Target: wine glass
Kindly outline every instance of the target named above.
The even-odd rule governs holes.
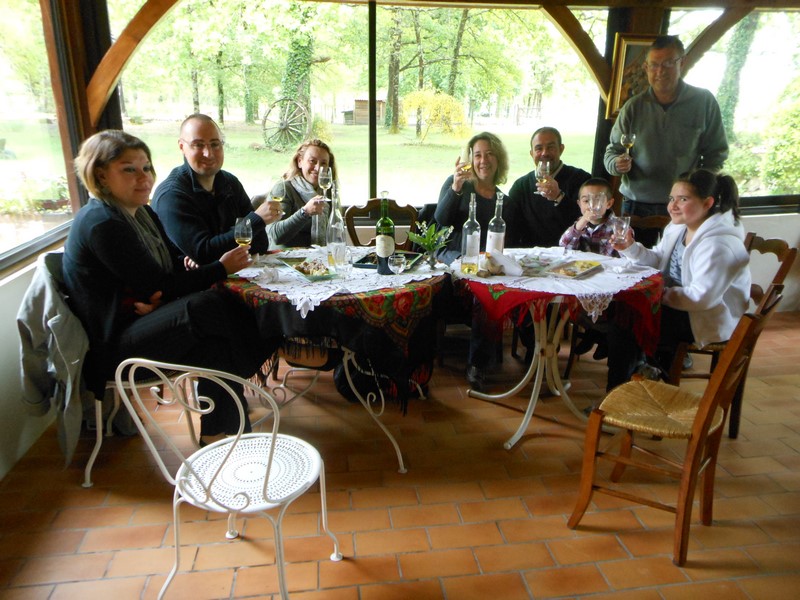
[[[629,214],[624,216],[619,216],[615,217],[612,223],[613,230],[615,239],[620,241],[625,239],[628,230],[630,225],[630,218]]]
[[[234,230],[234,234],[235,242],[240,246],[246,246],[251,244],[253,236],[252,226],[249,220],[245,217],[240,217],[236,219]]]
[[[473,166],[472,164],[473,158],[472,148],[467,144],[462,151],[460,157],[459,162],[462,166],[461,167],[461,172],[467,172],[471,170]]]
[[[330,167],[320,167],[318,177],[319,186],[323,191],[323,195],[327,201],[327,190],[330,189],[333,183],[332,176],[332,171]]]
[[[601,217],[605,213],[606,209],[607,199],[605,193],[601,193],[597,194],[589,194],[589,207],[591,211],[595,217]]]
[[[280,203],[284,200],[286,192],[285,184],[285,180],[281,177],[278,183],[276,183],[271,192],[270,201]]]
[[[636,139],[636,133],[622,133],[620,138],[620,142],[623,147],[625,147],[625,152],[629,157],[631,148],[633,147]]]
[[[546,183],[547,179],[550,175],[551,170],[550,161],[544,160],[540,160],[536,165],[535,175],[538,183],[542,184]]]
[[[388,266],[391,271],[396,275],[400,275],[404,270],[407,264],[406,258],[405,254],[394,254],[388,257]],[[401,287],[399,283],[394,286],[397,288]]]

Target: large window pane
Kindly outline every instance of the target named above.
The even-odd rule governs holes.
[[[724,168],[736,178],[743,196],[800,193],[800,105],[800,52],[796,42],[800,29],[800,16],[795,12],[761,12],[755,11],[741,21],[716,44],[702,58],[685,76],[687,82],[710,90],[718,97],[732,150]],[[722,12],[721,11],[674,11],[669,32],[680,35],[686,45]]]
[[[0,256],[18,246],[34,239],[71,218],[65,172],[41,22],[41,14],[38,0],[0,0],[0,10],[4,16],[0,23],[0,111]]]

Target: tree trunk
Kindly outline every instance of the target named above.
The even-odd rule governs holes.
[[[738,104],[741,72],[744,66],[758,26],[760,12],[753,11],[743,19],[735,26],[728,46],[726,50],[726,65],[718,94],[718,100],[720,107],[723,125],[730,143],[735,139],[734,121],[736,108]]]
[[[459,74],[459,63],[463,38],[467,22],[469,18],[469,9],[463,9],[461,15],[454,43],[450,74],[449,75],[447,93],[451,96],[455,97],[456,85]]]
[[[222,53],[221,51],[217,53],[216,59],[217,67],[216,73],[217,85],[217,109],[218,113],[217,122],[220,126],[224,126],[224,110],[225,106],[224,85],[222,75],[223,71],[222,66]]]
[[[424,87],[425,75],[425,56],[423,44],[421,28],[419,18],[419,10],[415,10],[412,14],[417,47],[418,73],[417,89],[421,91]],[[420,139],[422,135],[422,108],[418,107],[416,114],[416,139]]]
[[[387,118],[389,125],[389,133],[394,134],[399,132],[399,101],[400,53],[402,42],[402,37],[401,16],[399,8],[392,8],[392,27],[390,31],[390,40],[391,50],[389,59],[388,72],[387,107],[388,111]]]
[[[199,113],[200,111],[199,91],[198,72],[196,68],[192,66],[191,73],[191,83],[192,93],[193,109],[193,113]]]

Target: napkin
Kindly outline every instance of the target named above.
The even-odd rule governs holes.
[[[517,276],[522,274],[522,268],[513,258],[500,254],[494,253],[486,257],[486,262],[502,267],[505,274],[511,276]]]
[[[250,277],[257,283],[261,283],[266,284],[276,282],[280,280],[278,269],[270,267],[265,267],[262,269],[258,269],[259,272],[252,275],[245,275],[240,272],[242,277]]]

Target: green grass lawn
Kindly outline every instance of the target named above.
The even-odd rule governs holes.
[[[465,140],[436,134],[430,135],[422,145],[415,143],[413,129],[409,128],[396,135],[390,135],[383,129],[378,130],[378,190],[388,189],[392,198],[415,205],[436,202],[441,185],[451,172]],[[265,190],[287,169],[293,152],[278,153],[264,148],[260,126],[237,123],[226,125],[225,168],[238,176],[251,196]],[[332,139],[327,140],[335,153],[344,205],[361,203],[369,197],[368,175],[369,163],[367,126],[332,125]],[[178,123],[152,123],[126,126],[127,131],[144,139],[151,148],[159,179],[163,179],[171,169],[179,164],[182,158],[177,146]],[[501,188],[507,191],[515,179],[532,169],[532,161],[528,153],[531,131],[500,135],[509,153],[510,169],[508,180]],[[589,170],[593,146],[592,135],[572,135],[566,142],[565,161]]]

